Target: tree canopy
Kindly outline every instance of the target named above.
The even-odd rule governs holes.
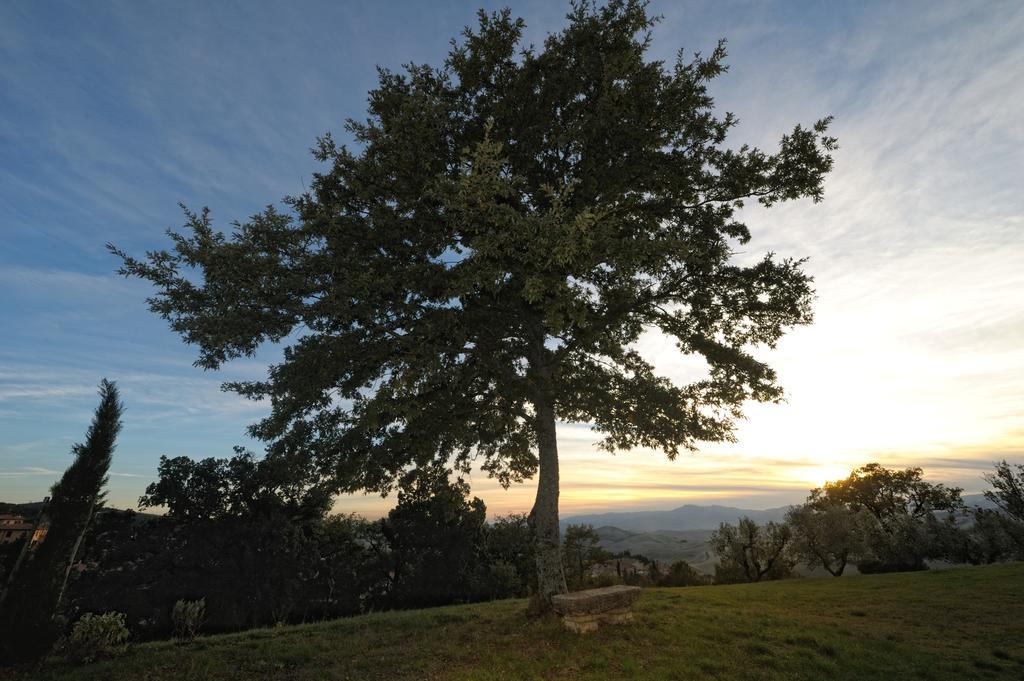
[[[296,461],[278,458],[257,460],[252,453],[238,446],[230,459],[210,457],[197,461],[185,456],[171,457],[161,456],[158,466],[158,480],[148,485],[138,502],[141,508],[166,507],[171,517],[188,521],[233,517],[252,517],[279,514],[299,519],[321,517],[330,507],[331,493],[305,470],[297,470],[288,464]]]
[[[945,556],[956,534],[954,513],[962,509],[961,489],[924,481],[922,468],[890,469],[876,463],[870,463],[855,470],[845,479],[828,483],[811,491],[807,505],[820,508],[842,506],[851,511],[863,513],[869,522],[861,522],[857,534],[863,537],[865,546],[857,566],[862,571],[916,570],[926,568],[925,559]]]
[[[612,554],[600,547],[600,537],[592,525],[571,524],[566,527],[562,547],[568,583],[577,590],[584,583],[587,569],[595,564],[611,558]]]
[[[789,576],[794,562],[788,552],[792,537],[792,528],[786,523],[768,522],[762,527],[745,515],[736,526],[724,522],[709,538],[709,543],[721,562],[716,568],[716,582],[739,581],[757,582],[764,578],[775,579]]]
[[[837,577],[842,575],[848,563],[864,554],[865,510],[851,508],[841,503],[831,503],[819,500],[793,507],[787,512],[786,521],[791,526],[794,535],[793,552],[813,570],[819,565],[832,575]]]
[[[843,504],[853,508],[866,510],[884,525],[903,515],[916,519],[921,519],[937,511],[953,511],[962,508],[961,489],[924,481],[922,468],[889,469],[877,463],[870,463],[855,470],[845,479],[826,483],[823,487],[812,490],[809,502],[822,504],[826,503]]]
[[[1020,464],[1014,466],[1003,460],[995,465],[994,473],[986,474],[985,480],[992,485],[993,489],[983,493],[987,500],[994,504],[1004,513],[1011,518],[1024,524],[1024,465]]]
[[[819,202],[837,141],[827,134],[830,118],[792,128],[771,152],[726,141],[738,118],[716,112],[707,85],[726,69],[724,41],[708,53],[667,63],[647,58],[654,20],[637,0],[613,0],[604,6],[575,2],[564,27],[536,48],[522,43],[524,24],[509,12],[479,13],[477,25],[465,30],[442,65],[409,64],[400,73],[381,68],[364,119],[346,122],[352,148],[323,135],[313,152],[325,168],[314,175],[308,193],[286,199],[288,212],[270,207],[223,235],[207,211],[188,212],[185,230],[170,233],[171,247],[137,259],[111,246],[123,260],[122,274],[149,280],[157,291],[148,304],[199,351],[197,364],[208,369],[255,352],[265,342],[287,342],[283,361],[271,367],[265,380],[226,384],[244,397],[270,400],[271,415],[252,426],[252,434],[269,442],[270,458],[296,459],[338,491],[390,491],[431,467],[467,472],[475,463],[507,485],[539,473],[538,496],[530,517],[537,535],[541,596],[565,589],[558,553],[556,420],[591,424],[609,451],[649,446],[674,456],[704,441],[729,440],[745,400],[776,401],[783,395],[774,371],[752,352],[759,346],[772,347],[789,328],[810,322],[811,281],[799,260],[768,255],[744,265],[732,256],[752,236],[739,211],[749,201],[765,206],[804,197]],[[703,358],[707,375],[682,386],[660,376],[634,345],[650,329],[671,336],[680,353]]]
[[[1024,555],[1024,464],[1011,465],[1006,460],[996,463],[994,472],[986,475],[984,479],[992,485],[994,489],[984,492],[986,499],[997,506],[1001,512],[999,518],[1004,530],[1016,545],[1019,555]]]

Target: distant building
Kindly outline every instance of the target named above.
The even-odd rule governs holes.
[[[22,516],[5,514],[0,516],[0,544],[8,544],[17,542],[27,537],[33,547],[41,541],[47,534],[48,526],[45,521],[36,526],[34,521],[28,520]]]

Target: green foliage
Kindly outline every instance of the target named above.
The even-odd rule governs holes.
[[[390,551],[392,576],[388,600],[403,607],[420,607],[473,599],[474,574],[483,566],[478,551],[486,526],[486,507],[479,498],[468,499],[469,486],[461,480],[449,481],[449,470],[423,470],[413,484],[398,495],[398,503],[382,523],[382,530]]]
[[[985,496],[988,500],[997,505],[1002,512],[1001,522],[1004,533],[1009,536],[1015,545],[1018,556],[1024,556],[1024,464],[1019,464],[1014,467],[1004,460],[996,464],[994,472],[985,476],[986,481],[992,485],[993,489],[985,492]]]
[[[960,562],[967,562],[975,565],[988,564],[1015,557],[1024,558],[1024,552],[1017,544],[1013,535],[1007,531],[1007,519],[1001,512],[992,509],[974,508],[971,512],[972,526],[958,534],[959,544],[955,546],[952,555]]]
[[[485,508],[480,500],[468,498],[468,488],[439,474],[421,477],[421,484],[400,495],[400,503],[387,518],[372,523],[356,516],[335,516],[301,521],[282,515],[251,517],[223,516],[213,520],[145,516],[128,512],[106,511],[100,515],[95,535],[85,546],[84,558],[89,568],[73,578],[70,591],[74,608],[79,612],[107,608],[126,612],[137,637],[144,639],[166,637],[176,632],[172,612],[177,601],[206,597],[206,633],[349,615],[385,608],[401,608],[522,596],[534,591],[533,538],[524,516],[507,516],[487,525]]]
[[[491,600],[521,596],[528,592],[524,584],[524,576],[514,564],[499,560],[484,563],[481,570],[482,574],[475,579],[471,589],[475,600]]]
[[[853,471],[849,477],[843,480],[826,483],[823,487],[812,490],[809,500],[814,501],[821,500],[867,510],[881,522],[904,515],[914,518],[922,518],[937,511],[953,511],[962,508],[961,489],[924,481],[922,468],[909,468],[901,470],[888,469],[876,463],[870,463]]]
[[[591,566],[611,558],[611,554],[599,546],[600,538],[591,525],[570,524],[565,530],[562,549],[564,563],[566,567],[566,574],[570,590],[582,588],[586,579],[588,570]]]
[[[264,342],[291,342],[264,380],[226,384],[242,396],[270,401],[272,413],[250,429],[269,444],[269,458],[323,476],[334,490],[387,492],[410,482],[416,471],[434,466],[468,472],[475,461],[505,486],[541,472],[534,519],[539,567],[558,563],[556,421],[593,424],[609,451],[650,446],[673,457],[703,441],[729,440],[745,400],[776,401],[783,396],[774,371],[754,354],[757,347],[773,347],[789,328],[810,322],[811,282],[800,261],[768,254],[748,265],[734,260],[734,252],[753,237],[739,212],[750,201],[765,207],[800,198],[820,200],[837,141],[828,135],[829,117],[783,134],[774,152],[726,140],[738,121],[732,114],[716,115],[708,84],[726,69],[724,41],[706,55],[666,63],[648,58],[653,20],[641,0],[613,0],[604,6],[574,4],[564,27],[535,48],[523,42],[524,24],[507,11],[480,15],[438,67],[410,64],[401,74],[381,68],[366,117],[346,123],[354,148],[321,137],[314,154],[324,165],[304,195],[287,199],[288,213],[271,207],[225,234],[216,229],[208,211],[187,212],[185,229],[170,234],[171,246],[138,259],[110,246],[123,262],[121,273],[153,283],[150,308],[199,351],[198,364],[207,370],[255,352]],[[681,352],[705,360],[707,375],[681,386],[661,377],[633,346],[651,328],[670,336]],[[543,593],[558,589],[559,571],[545,569]]]
[[[288,462],[277,459],[256,460],[251,452],[236,446],[234,456],[229,459],[208,458],[196,461],[184,456],[171,458],[161,456],[158,468],[158,481],[150,484],[139,501],[140,508],[167,507],[169,516],[186,520],[206,520],[229,517],[248,517],[265,516],[276,513],[305,518],[320,517],[329,509],[331,494],[318,483],[310,471],[287,468]]]
[[[100,615],[86,613],[74,624],[69,635],[63,643],[62,652],[69,661],[86,663],[115,656],[124,652],[129,636],[129,632],[125,624],[125,614],[115,612],[108,612]]]
[[[961,490],[925,481],[921,468],[888,469],[876,463],[870,463],[857,469],[846,479],[827,483],[821,488],[813,489],[808,502],[813,505],[843,506],[854,512],[864,512],[869,521],[863,527],[864,552],[856,564],[862,572],[908,571],[926,569],[926,559],[949,557],[955,543],[956,527],[954,513],[962,509]]]
[[[664,575],[660,575],[657,581],[657,586],[668,587],[700,586],[709,584],[711,580],[707,576],[700,573],[686,561],[680,560],[672,563]]]
[[[621,584],[622,580],[620,576],[608,574],[601,574],[586,581],[586,588],[601,588]]]
[[[507,587],[495,590],[493,597],[522,597],[536,591],[535,546],[532,532],[528,524],[527,517],[522,514],[512,514],[497,518],[486,527],[482,552],[488,565],[512,566],[516,574],[514,589],[511,582],[503,582]]]
[[[363,519],[341,516],[301,523],[278,515],[254,519],[228,517],[213,521],[181,521],[170,518],[133,519],[109,512],[101,518],[97,537],[87,548],[88,569],[75,577],[70,586],[71,604],[79,611],[114,609],[126,613],[134,634],[143,639],[171,636],[175,631],[171,615],[176,601],[206,599],[205,632],[246,629],[280,622],[350,615],[363,611],[363,600],[381,592],[387,573],[373,542],[382,543],[378,531]]]
[[[787,514],[786,521],[793,530],[792,550],[795,556],[806,563],[812,570],[820,566],[834,576],[841,576],[848,562],[864,557],[866,534],[871,523],[864,510],[851,508],[845,505],[820,500],[793,507]]]
[[[916,520],[905,514],[898,514],[888,520],[885,525],[875,522],[867,527],[864,539],[869,551],[856,562],[859,572],[866,574],[924,570],[928,569],[927,559],[944,558],[947,554],[935,530],[939,527],[933,522],[925,523],[929,519]]]
[[[985,476],[986,481],[993,485],[993,490],[985,492],[985,498],[994,503],[1005,513],[1020,522],[1024,522],[1024,463],[1013,466],[1004,460],[996,464],[994,472]]]
[[[176,602],[172,611],[171,618],[175,636],[180,641],[192,641],[198,634],[205,620],[206,612],[206,599],[192,600],[180,600]]]
[[[95,510],[102,502],[115,442],[121,428],[122,404],[115,384],[104,379],[100,384],[100,401],[86,434],[85,442],[71,447],[74,460],[51,490],[51,500],[45,511],[49,521],[48,534],[13,578],[0,609],[0,658],[17,660],[37,658],[48,651],[60,633],[54,618],[63,592],[66,576]]]
[[[709,543],[721,562],[716,568],[716,583],[733,583],[739,581],[755,582],[764,579],[778,579],[790,576],[794,560],[788,551],[792,537],[792,531],[788,524],[771,522],[761,526],[745,515],[735,526],[724,522],[710,537]]]
[[[713,585],[726,585],[746,583],[751,581],[745,574],[741,564],[731,561],[722,561],[714,566],[714,574],[712,578]]]
[[[1024,465],[1013,466],[1004,460],[995,465],[995,471],[986,475],[984,479],[994,487],[985,492],[986,499],[996,505],[997,509],[973,508],[969,512],[973,524],[953,538],[952,555],[956,560],[973,564],[986,564],[1009,559],[1024,559]]]
[[[161,455],[158,467],[159,480],[149,485],[139,501],[139,508],[167,507],[169,516],[191,519],[208,519],[222,517],[230,513],[228,500],[231,487],[227,470],[228,460],[209,458],[196,462],[185,456],[170,458]]]

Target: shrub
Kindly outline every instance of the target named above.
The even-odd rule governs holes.
[[[197,635],[205,618],[205,598],[193,601],[180,600],[176,602],[172,611],[172,620],[175,637],[183,641],[192,641]]]
[[[716,569],[715,583],[738,581],[756,582],[765,579],[778,579],[791,576],[791,570],[795,561],[789,551],[793,534],[791,526],[786,523],[768,522],[762,526],[746,516],[740,518],[737,526],[721,523],[719,529],[712,533],[708,541],[721,562]]]
[[[499,599],[515,597],[520,594],[522,580],[514,564],[497,558],[493,563],[481,565],[472,576],[470,582],[470,600]]]
[[[125,623],[125,613],[108,612],[101,615],[87,613],[76,622],[64,644],[63,651],[68,659],[75,662],[91,662],[104,657],[111,657],[120,653],[125,649],[129,633]]]
[[[622,583],[622,580],[619,576],[610,574],[601,574],[590,578],[586,581],[585,588],[601,588],[616,585]]]
[[[686,561],[680,560],[671,564],[667,573],[659,578],[657,582],[658,586],[676,587],[704,585],[709,583],[710,579],[696,570],[695,568]]]

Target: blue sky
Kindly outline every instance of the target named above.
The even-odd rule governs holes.
[[[690,500],[762,507],[800,500],[810,486],[866,461],[923,465],[930,476],[977,491],[993,459],[1024,461],[1024,43],[1024,8],[1017,2],[941,3],[652,2],[652,11],[665,16],[654,32],[653,56],[671,60],[678,48],[709,51],[720,36],[729,40],[731,70],[712,86],[719,105],[742,119],[733,139],[770,147],[791,125],[834,113],[841,149],[822,204],[799,203],[750,213],[754,250],[809,257],[817,282],[817,323],[792,334],[770,355],[790,395],[787,405],[751,408],[736,445],[715,445],[671,463],[648,451],[611,457],[593,450],[594,436],[583,426],[561,426],[563,512],[624,508],[668,508]],[[100,377],[119,381],[128,409],[111,479],[111,503],[130,507],[154,475],[158,455],[227,456],[264,408],[218,390],[221,380],[259,376],[276,348],[212,374],[193,368],[194,353],[144,308],[145,285],[117,278],[107,241],[135,253],[164,245],[163,231],[182,224],[178,203],[209,208],[222,228],[302,188],[316,165],[307,150],[327,130],[344,140],[343,120],[362,117],[377,65],[396,68],[406,61],[440,63],[452,36],[473,19],[480,2],[67,2],[9,0],[0,4],[0,461],[0,500],[40,499],[69,461],[69,448],[84,434]],[[513,3],[534,44],[561,24],[566,5],[556,2]],[[528,509],[531,485],[504,492],[480,475],[472,483],[494,512]],[[651,335],[640,345],[666,375],[684,379],[690,368],[663,339]],[[379,515],[389,504],[371,496],[340,499],[337,508]]]

